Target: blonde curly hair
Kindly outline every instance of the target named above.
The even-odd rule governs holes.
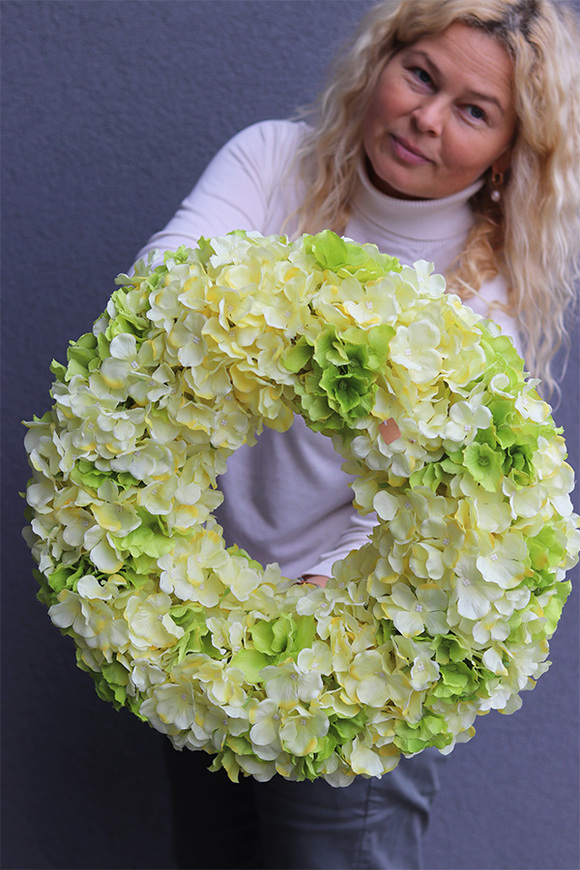
[[[448,287],[465,299],[477,292],[483,281],[501,272],[507,282],[510,313],[519,317],[529,370],[543,379],[549,393],[557,386],[552,370],[553,355],[562,343],[568,343],[567,317],[573,306],[580,269],[580,68],[577,20],[570,5],[560,0],[392,0],[384,0],[370,9],[349,47],[331,69],[331,78],[311,111],[314,126],[300,153],[300,168],[309,192],[297,214],[300,232],[331,228],[341,234],[347,225],[362,152],[362,126],[369,101],[382,70],[397,51],[423,37],[436,36],[457,20],[496,37],[513,60],[517,120],[516,140],[500,203],[491,199],[491,171],[482,189],[472,199],[475,221],[463,251],[447,276]]]

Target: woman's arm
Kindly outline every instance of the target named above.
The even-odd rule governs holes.
[[[223,146],[210,163],[191,192],[182,202],[179,208],[163,230],[155,233],[139,253],[139,259],[155,249],[160,251],[175,250],[181,245],[196,246],[200,236],[210,237],[223,235],[234,230],[256,231],[264,235],[282,232],[282,225],[287,216],[298,206],[296,185],[288,179],[288,170],[307,128],[306,124],[287,121],[264,121],[244,129]]]
[[[503,333],[511,338],[518,353],[523,357],[521,337],[519,331],[516,317],[506,313],[501,306],[507,305],[508,300],[507,290],[504,278],[499,274],[492,279],[484,281],[479,291],[476,295],[465,300],[465,304],[472,308],[475,312],[486,318],[494,320],[501,328]]]

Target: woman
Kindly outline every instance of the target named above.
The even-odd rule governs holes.
[[[578,60],[571,19],[551,0],[404,0],[380,3],[372,9],[322,95],[313,128],[302,122],[270,121],[244,130],[221,150],[170,223],[141,252],[195,244],[200,235],[215,236],[238,228],[294,236],[328,227],[359,242],[370,242],[405,262],[426,258],[448,277],[448,285],[480,313],[493,317],[524,351],[531,370],[555,387],[549,359],[565,335],[565,312],[572,300],[578,267],[579,138]],[[204,755],[169,752],[176,800],[176,834],[182,867],[415,867],[421,864],[421,838],[437,783],[438,755],[427,752],[405,761],[383,779],[358,779],[346,789],[333,789],[324,782],[292,783],[275,776],[270,782],[232,785],[220,775],[200,771],[209,761]],[[365,541],[369,523],[354,512],[351,492],[329,440],[310,432],[299,417],[287,434],[265,431],[255,447],[237,450],[221,483],[226,500],[217,515],[230,542],[236,542],[263,563],[278,561],[285,575],[324,585],[334,562]],[[212,828],[218,806],[220,828]]]

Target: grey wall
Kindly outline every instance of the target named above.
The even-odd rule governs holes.
[[[20,535],[27,470],[20,421],[49,407],[50,359],[64,357],[68,340],[87,330],[108,301],[115,274],[129,267],[138,248],[168,219],[216,149],[237,130],[259,119],[286,116],[298,105],[314,97],[329,58],[368,4],[354,0],[221,0],[147,0],[59,2],[5,0],[1,3],[3,99],[3,458],[3,868],[168,868],[172,866],[161,736],[124,712],[119,714],[96,697],[89,678],[75,668],[72,641],[61,637],[36,599],[31,558]],[[492,714],[480,720],[477,738],[451,755],[426,843],[427,868],[577,868],[580,864],[578,844],[578,592],[568,603],[552,647],[553,666],[513,718]],[[578,333],[557,418],[565,427],[573,465],[579,468]]]

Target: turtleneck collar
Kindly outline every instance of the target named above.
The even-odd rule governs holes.
[[[362,160],[359,166],[359,181],[353,201],[353,211],[359,213],[388,232],[418,241],[425,240],[434,241],[448,239],[466,230],[473,223],[473,215],[469,200],[483,185],[483,180],[479,180],[463,190],[446,198],[423,200],[407,200],[391,197],[379,191],[369,179]]]

